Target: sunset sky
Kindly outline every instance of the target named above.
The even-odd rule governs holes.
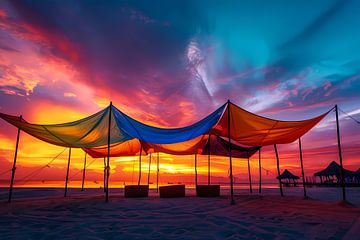
[[[131,117],[153,125],[165,127],[181,127],[196,122],[222,105],[227,99],[248,110],[267,117],[285,120],[301,120],[319,115],[338,104],[341,109],[360,121],[360,1],[285,1],[108,1],[0,1],[0,112],[15,115],[22,115],[28,121],[34,123],[60,123],[76,120],[101,110],[111,102]],[[310,176],[334,160],[338,162],[335,117],[333,111],[315,128],[303,137],[305,175]],[[65,149],[41,142],[22,132],[20,139],[16,180],[20,180],[47,163]],[[344,165],[347,169],[356,170],[360,167],[360,125],[340,112],[340,123]],[[172,179],[191,179],[193,175],[194,157],[162,155],[160,167],[163,181],[175,181]],[[14,154],[17,129],[1,120],[0,125],[0,179],[8,179]],[[120,181],[131,181],[137,169],[137,157],[111,158],[112,179]],[[279,146],[281,169],[288,169],[300,175],[298,147],[296,143]],[[60,180],[65,178],[67,155],[67,149],[50,166],[31,179],[37,180]],[[276,165],[273,146],[263,148],[263,163],[265,179],[274,181]],[[75,180],[79,180],[82,174],[77,174],[83,165],[84,152],[76,148],[73,152],[70,176]],[[213,157],[212,170],[214,176],[228,177],[228,158]],[[97,159],[89,166],[88,179],[101,181],[103,172],[103,159]],[[234,176],[247,181],[247,163],[245,159],[236,159],[234,165]],[[199,162],[199,174],[207,174],[206,155]],[[250,160],[255,180],[258,173],[257,154]],[[148,156],[143,165],[146,172]]]

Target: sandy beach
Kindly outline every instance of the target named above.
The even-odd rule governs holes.
[[[187,190],[187,198],[162,199],[157,196],[155,190],[152,190],[149,198],[137,199],[127,199],[123,197],[121,189],[111,189],[111,198],[107,204],[104,200],[102,189],[86,189],[83,193],[78,189],[70,189],[69,197],[63,198],[63,189],[16,189],[14,195],[18,197],[10,204],[5,203],[6,192],[3,188],[1,192],[0,221],[0,231],[1,239],[340,239],[344,238],[355,239],[353,234],[359,232],[360,211],[359,206],[344,204],[335,199],[330,201],[331,192],[339,189],[309,189],[309,195],[315,196],[314,191],[324,198],[328,197],[328,201],[312,199],[305,200],[297,194],[289,195],[291,189],[287,191],[288,195],[284,197],[276,196],[276,188],[261,195],[256,194],[250,195],[243,190],[236,193],[236,205],[229,205],[229,196],[223,196],[219,198],[199,198],[195,197],[192,190]],[[350,195],[355,199],[359,199],[357,195],[360,189],[350,189]]]

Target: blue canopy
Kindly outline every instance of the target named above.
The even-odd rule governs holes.
[[[61,124],[52,124],[48,125],[34,124],[29,123],[18,117],[0,113],[1,118],[25,132],[41,140],[56,145],[77,148],[92,148],[108,145],[109,116],[111,118],[110,135],[110,144],[121,143],[136,138],[142,141],[157,144],[165,144],[183,142],[197,137],[205,133],[210,129],[218,122],[227,104],[225,104],[211,114],[195,124],[181,128],[158,128],[144,124],[128,116],[112,105],[86,118],[77,121]]]
[[[118,128],[123,132],[132,137],[149,143],[160,144],[168,144],[182,142],[195,138],[209,131],[219,120],[222,115],[227,104],[224,104],[219,108],[215,111],[203,119],[196,123],[192,125],[186,127],[180,128],[160,128],[147,125],[140,122],[132,118],[125,114],[115,107],[113,105],[112,109]]]

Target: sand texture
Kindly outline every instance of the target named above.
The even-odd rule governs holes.
[[[153,192],[149,198],[139,199],[124,199],[121,194],[112,193],[110,201],[106,203],[101,192],[92,190],[85,194],[73,194],[66,198],[53,194],[49,197],[36,197],[22,198],[9,204],[3,202],[0,207],[0,233],[1,239],[340,239],[344,237],[348,239],[357,239],[353,234],[359,234],[358,230],[360,212],[359,208],[338,202],[327,202],[316,200],[305,200],[297,196],[253,195],[236,195],[236,205],[230,205],[228,196],[217,198],[199,198],[192,196],[184,198],[170,199],[160,199]]]

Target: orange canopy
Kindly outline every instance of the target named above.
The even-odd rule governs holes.
[[[208,155],[210,150],[210,155],[223,156],[229,156],[229,145],[227,139],[213,135],[209,139],[209,135],[202,135],[191,140],[179,143],[169,144],[153,144],[141,141],[141,145],[139,139],[133,139],[122,143],[110,145],[110,157],[133,156],[139,156],[141,147],[141,155],[145,155],[152,153],[160,152],[175,155],[186,155],[197,154]],[[242,146],[234,141],[232,141],[231,148],[233,157],[244,158],[251,157],[255,152],[259,150],[259,147]],[[84,151],[94,158],[107,157],[108,151],[107,145],[102,147],[84,149]]]
[[[205,135],[201,135],[193,139],[184,142],[169,144],[153,144],[145,142],[141,142],[144,149],[149,153],[160,152],[175,155],[189,155],[197,153],[201,155],[203,147],[205,146],[208,139],[209,138]]]
[[[228,137],[228,130],[229,110],[230,112],[230,138],[241,144],[252,146],[263,146],[277,144],[284,144],[293,142],[305,134],[325,117],[331,110],[317,117],[311,119],[300,121],[283,121],[266,118],[249,112],[231,103],[229,103],[220,120],[212,129],[212,133],[221,136]]]
[[[137,139],[128,140],[128,141],[116,144],[110,146],[110,157],[131,156],[136,156],[140,155],[140,149],[142,144],[142,155],[147,155],[148,153],[161,152],[169,154],[178,155],[188,155],[197,153],[201,154],[202,150],[205,145],[207,141],[207,136],[202,135],[191,140],[183,142],[171,144],[153,144],[145,142],[141,142]],[[108,149],[107,144],[106,146],[93,148],[84,148],[83,150],[87,153],[94,158],[106,157],[108,153]]]
[[[110,155],[111,157],[132,156],[139,156],[140,154],[140,141],[137,139],[132,139],[130,140],[110,145]],[[94,158],[99,158],[108,156],[108,147],[106,144],[105,146],[93,148],[83,148],[84,151]],[[146,151],[142,148],[141,155],[147,155]]]

